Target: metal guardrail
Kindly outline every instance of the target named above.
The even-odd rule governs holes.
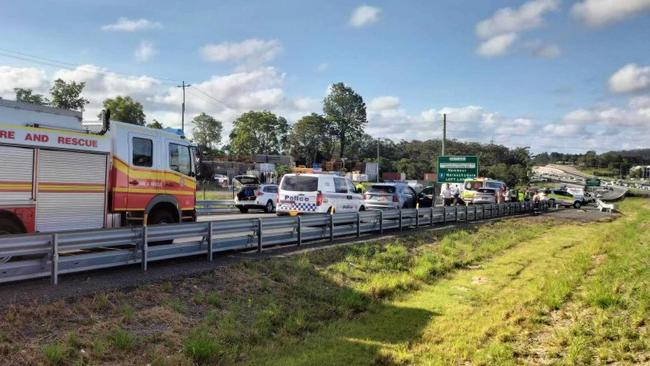
[[[195,206],[197,215],[212,215],[231,211],[235,208],[234,204],[234,200],[197,200]]]
[[[211,262],[215,253],[233,250],[254,249],[261,252],[264,247],[281,244],[291,244],[300,245],[308,241],[327,240],[332,241],[338,237],[351,236],[356,237],[369,233],[383,233],[387,230],[402,230],[458,222],[467,222],[530,213],[536,210],[546,211],[548,207],[544,204],[536,209],[531,202],[514,202],[501,204],[376,211],[365,211],[356,213],[320,214],[304,216],[239,219],[207,222],[79,231],[0,236],[0,257],[12,257],[11,261],[0,264],[0,283],[39,278],[50,277],[53,284],[57,284],[59,275],[105,268],[139,264],[145,272],[149,263],[166,259],[203,255]]]

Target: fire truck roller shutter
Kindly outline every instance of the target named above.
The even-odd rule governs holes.
[[[36,216],[36,226],[38,231],[76,230],[98,228],[103,227],[105,210],[106,174],[107,155],[76,152],[48,150],[41,150],[39,154],[38,194]]]
[[[26,148],[7,146],[0,146],[0,202],[15,201],[28,201],[32,199],[33,152],[32,148]]]

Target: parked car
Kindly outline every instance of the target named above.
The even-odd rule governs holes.
[[[583,203],[583,197],[577,197],[567,191],[563,190],[549,190],[546,195],[551,206],[558,205],[568,207],[572,206],[577,209],[581,207]]]
[[[365,207],[369,209],[403,208],[415,208],[417,200],[417,195],[414,189],[406,183],[378,183],[370,186],[365,194]]]
[[[218,186],[223,187],[227,187],[229,184],[229,179],[226,175],[220,174],[214,174],[213,176],[213,180]]]
[[[463,185],[463,189],[460,196],[466,204],[492,204],[497,202],[496,197],[496,193],[506,186],[504,182],[488,178],[472,178],[470,179],[465,179]]]
[[[234,200],[235,206],[239,209],[241,213],[247,213],[249,209],[263,209],[264,211],[269,213],[274,212],[277,205],[277,199],[278,189],[277,185],[269,184],[260,184],[259,180],[256,176],[243,175],[234,177],[233,181],[237,189],[237,193]]]
[[[322,213],[353,212],[362,211],[366,208],[362,196],[350,179],[329,174],[301,174],[293,173],[284,175],[279,186],[279,195],[277,209],[277,215],[293,215],[309,213]]]
[[[426,187],[418,194],[417,199],[420,208],[421,207],[431,207],[434,205],[436,196],[435,195],[435,187],[433,186],[430,186]]]

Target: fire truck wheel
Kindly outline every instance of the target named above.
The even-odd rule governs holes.
[[[147,223],[149,225],[165,224],[176,223],[174,215],[166,210],[162,209],[158,209],[151,213],[148,218]]]
[[[9,218],[0,218],[0,235],[18,234],[25,233],[24,228],[20,224]],[[0,263],[5,263],[12,259],[11,255],[6,257],[0,257]]]

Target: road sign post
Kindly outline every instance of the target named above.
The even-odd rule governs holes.
[[[478,176],[478,167],[479,169],[478,157],[474,156],[439,156],[437,166],[438,172],[438,183],[463,183],[466,178],[474,178]]]

